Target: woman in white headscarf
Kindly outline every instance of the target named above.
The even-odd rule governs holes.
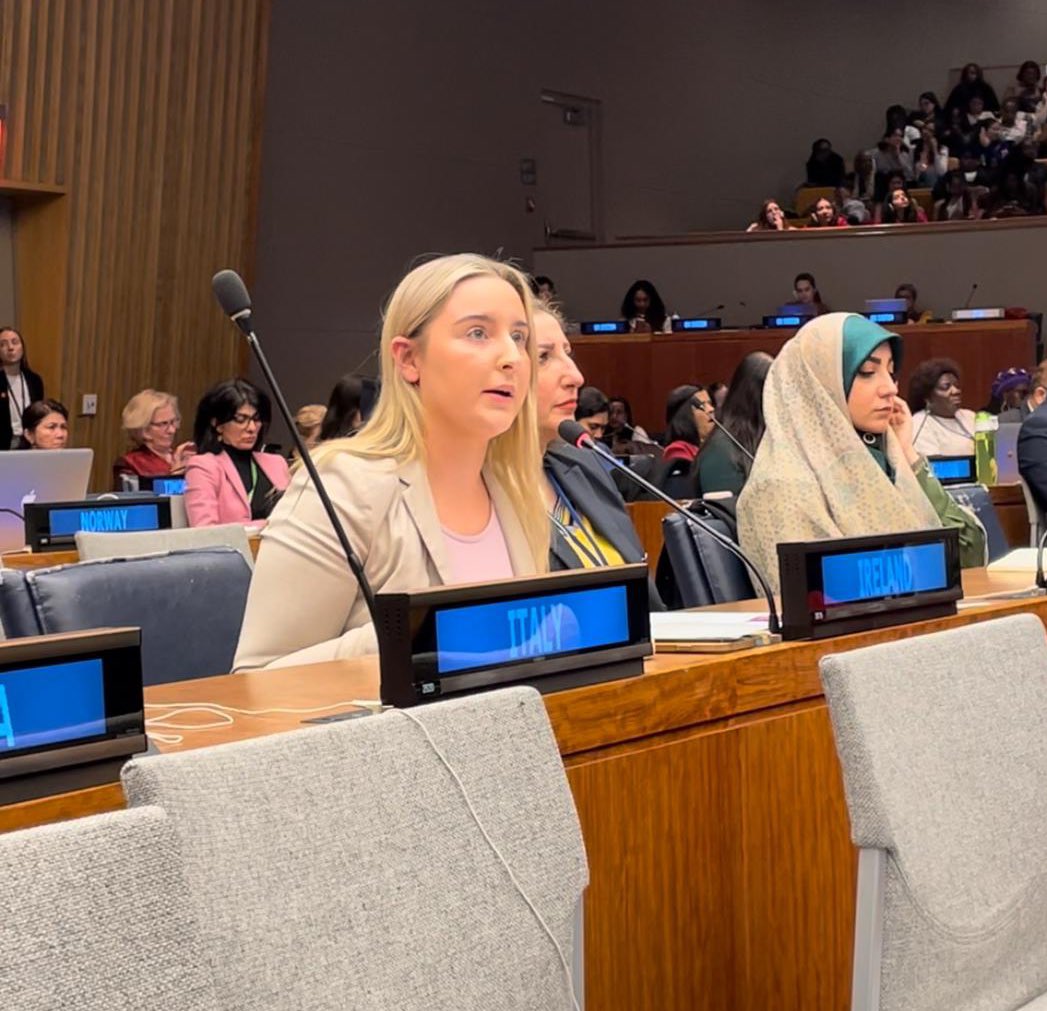
[[[809,322],[786,344],[770,368],[764,390],[765,432],[737,508],[740,542],[777,590],[778,582],[777,543],[869,535],[946,526],[959,528],[961,561],[964,566],[985,565],[985,533],[975,517],[958,506],[942,488],[912,444],[912,417],[893,377],[901,358],[901,339],[863,317],[835,312]]]

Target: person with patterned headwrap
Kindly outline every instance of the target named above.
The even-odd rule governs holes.
[[[985,531],[974,516],[957,505],[934,478],[925,459],[912,448],[912,414],[899,394],[894,375],[901,358],[901,338],[857,314],[831,313],[808,322],[783,348],[769,369],[764,389],[765,432],[737,506],[739,542],[778,590],[777,543],[891,533],[946,526],[959,528],[961,562],[965,567],[985,565]]]
[[[993,401],[1000,403],[999,419],[1000,423],[1021,423],[1047,399],[1047,361],[1040,364],[1031,376],[1025,369],[1013,367],[998,373],[993,383],[991,393]]]

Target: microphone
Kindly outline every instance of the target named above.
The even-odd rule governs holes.
[[[768,605],[768,630],[773,634],[780,634],[781,626],[773,595],[765,578],[756,566],[730,537],[722,534],[697,515],[681,505],[620,461],[600,444],[594,441],[582,425],[572,420],[564,420],[558,427],[558,437],[576,448],[591,450],[626,475],[635,483],[668,505],[690,522],[704,530],[718,543],[741,561],[755,577]]]
[[[306,446],[294,422],[293,417],[252,325],[252,305],[249,293],[241,277],[232,269],[224,269],[213,276],[212,285],[215,296],[222,309],[244,334],[256,358],[290,433],[296,449],[309,475],[337,537],[350,569],[357,581],[376,630],[378,626],[376,619],[374,593],[360,561],[354,551]]]
[[[971,300],[979,286],[978,282],[974,282],[962,307],[964,309],[968,308],[970,304]]]
[[[718,430],[728,438],[751,462],[755,461],[754,455],[739,442],[733,435],[717,418],[714,411],[710,411],[707,402],[699,402],[695,405],[705,414]]]
[[[725,308],[725,304],[721,303],[709,308],[703,309],[694,315],[700,317],[708,316]]]

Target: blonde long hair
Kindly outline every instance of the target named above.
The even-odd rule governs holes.
[[[543,485],[535,393],[537,369],[533,319],[534,300],[526,277],[511,265],[476,254],[463,253],[433,259],[411,270],[398,284],[384,311],[380,348],[381,393],[371,418],[355,436],[325,442],[314,454],[318,461],[338,451],[370,458],[392,458],[402,461],[424,458],[424,427],[418,390],[400,376],[391,349],[392,340],[399,335],[422,340],[425,329],[460,282],[476,276],[493,276],[509,283],[522,300],[529,331],[527,350],[531,363],[529,388],[521,409],[508,430],[490,441],[485,462],[513,502],[539,573],[547,571],[550,540],[549,522],[541,491]]]

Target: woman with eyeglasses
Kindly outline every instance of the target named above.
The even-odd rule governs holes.
[[[197,452],[187,463],[185,505],[190,526],[207,526],[230,523],[249,523],[266,521],[280,495],[289,483],[289,466],[282,455],[262,452],[265,433],[272,418],[269,397],[247,380],[237,378],[220,382],[205,393],[198,407],[194,427],[194,436]]]
[[[183,476],[188,461],[196,451],[194,444],[190,441],[175,445],[181,417],[177,398],[169,393],[152,389],[145,389],[134,395],[122,410],[122,428],[127,434],[132,448],[118,458],[113,464],[113,487],[115,491],[127,490],[129,483],[133,491],[138,477]]]

